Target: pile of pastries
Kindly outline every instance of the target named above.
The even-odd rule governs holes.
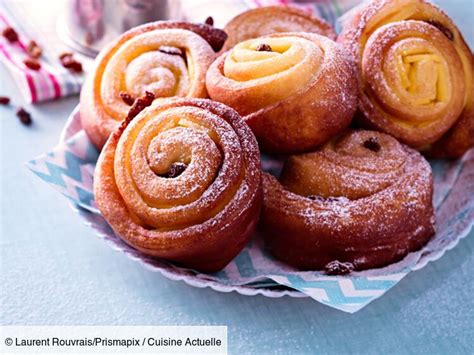
[[[277,259],[300,270],[322,270],[331,275],[389,265],[426,244],[434,234],[433,183],[431,168],[424,156],[457,159],[474,145],[473,55],[453,21],[436,6],[424,0],[375,0],[358,7],[347,16],[339,37],[327,22],[293,6],[267,7],[250,10],[232,19],[222,31],[211,25],[169,21],[150,23],[128,31],[101,52],[81,94],[81,119],[89,138],[101,151],[94,177],[94,192],[98,208],[119,237],[139,251],[203,272],[214,272],[223,268],[241,251],[257,229],[263,237],[268,251]],[[277,177],[261,170],[260,153],[285,162]]]

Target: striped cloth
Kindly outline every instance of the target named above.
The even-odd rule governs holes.
[[[43,5],[43,1],[33,1],[18,0],[0,2],[0,29],[1,33],[7,27],[13,27],[19,35],[20,40],[12,44],[0,35],[0,59],[10,71],[19,88],[21,93],[28,102],[35,103],[59,98],[79,93],[84,75],[71,73],[60,64],[58,57],[66,48],[60,41],[56,33],[55,23],[58,15]],[[274,5],[285,5],[294,2],[289,0],[180,0],[181,9],[183,18],[191,22],[202,22],[209,16],[213,16],[216,27],[222,27],[233,17],[251,8]],[[338,17],[357,4],[360,0],[320,0],[318,1],[296,1],[300,6],[324,18],[335,26]],[[23,62],[27,57],[27,45],[33,38],[43,50],[43,54],[40,60],[42,68],[38,71],[34,71],[26,67]],[[86,62],[85,71],[89,67]],[[45,20],[45,16],[50,17]]]
[[[78,93],[82,83],[83,75],[70,73],[67,69],[63,68],[58,58],[61,52],[57,47],[50,44],[49,37],[47,33],[37,28],[29,21],[21,21],[29,16],[25,14],[22,2],[12,1],[5,1],[0,3],[0,29],[1,33],[6,27],[13,27],[19,36],[19,41],[11,43],[2,36],[0,36],[0,60],[4,63],[11,73],[13,78],[17,84],[21,93],[25,100],[31,103],[35,103],[59,98]],[[43,53],[40,59],[41,67],[40,71],[34,71],[26,67],[23,62],[28,56],[27,51],[27,47],[32,38],[43,49]],[[62,50],[67,49],[61,46]]]

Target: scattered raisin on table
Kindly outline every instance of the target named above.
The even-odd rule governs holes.
[[[41,64],[37,61],[34,59],[28,58],[23,61],[23,63],[30,69],[36,71],[40,70],[41,66]]]
[[[31,40],[28,45],[27,50],[28,53],[30,57],[37,59],[37,58],[41,57],[42,53],[42,50],[37,43],[33,40]]]
[[[10,43],[14,43],[18,41],[19,39],[18,33],[11,27],[8,27],[3,30],[2,34]]]
[[[21,123],[28,126],[32,124],[32,121],[31,116],[24,108],[20,107],[17,111],[16,114],[19,119]]]
[[[73,54],[69,52],[64,52],[66,53],[62,53],[59,57],[61,64],[66,68],[73,72],[77,73],[81,73],[83,70],[82,64],[80,62],[73,58]]]
[[[8,105],[10,102],[10,98],[5,96],[0,96],[0,105]]]

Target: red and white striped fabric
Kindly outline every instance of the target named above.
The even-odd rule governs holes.
[[[11,13],[4,2],[0,8],[0,33],[7,27],[11,27],[19,34],[19,40],[11,44],[5,37],[0,36],[0,60],[5,64],[19,88],[22,95],[27,102],[34,103],[54,99],[78,93],[82,84],[83,74],[74,74],[62,66],[59,60],[59,52],[55,50],[49,50],[47,45],[48,39],[33,29],[29,28],[27,23],[20,22],[18,18]],[[24,64],[24,60],[28,58],[27,47],[31,39],[37,42],[44,51],[40,59],[41,68],[37,71],[31,70]],[[35,33],[35,38],[28,37],[30,33]]]

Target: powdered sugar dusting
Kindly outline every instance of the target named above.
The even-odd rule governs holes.
[[[83,89],[93,91],[92,95],[84,95],[80,106],[84,106],[83,113],[90,111],[90,123],[85,126],[91,137],[100,137],[104,142],[128,112],[128,106],[121,100],[120,93],[125,92],[134,96],[140,96],[146,91],[153,92],[156,97],[168,97],[172,96],[189,97],[207,97],[205,85],[205,73],[216,55],[207,40],[196,33],[201,33],[206,36],[216,32],[223,32],[219,30],[214,30],[208,26],[195,26],[190,23],[171,22],[157,22],[138,27],[126,32],[113,43],[101,52],[97,58],[95,68],[90,79],[90,85],[86,85]],[[166,53],[159,49],[164,47],[171,47],[181,52],[183,56]]]
[[[247,39],[255,38],[274,33],[289,32],[307,32],[316,33],[335,39],[336,35],[330,25],[323,20],[312,15],[294,6],[269,6],[249,10],[232,19],[223,29],[228,33],[229,37],[225,44],[224,51]]]
[[[466,92],[461,86],[464,79],[472,70],[468,64],[461,68],[460,56],[471,58],[471,53],[455,25],[449,17],[436,6],[425,0],[404,0],[398,1],[376,0],[362,5],[345,19],[344,28],[338,39],[350,52],[357,67],[359,83],[359,109],[363,113],[362,122],[368,126],[389,133],[408,145],[420,149],[436,142],[459,120],[463,111]],[[403,61],[413,53],[424,56],[423,65],[407,64]],[[410,71],[412,75],[408,75],[403,71]],[[457,127],[458,132],[465,128]]]
[[[420,239],[426,242],[433,232],[432,181],[431,170],[428,164],[419,153],[399,143],[391,137],[378,132],[362,131],[355,131],[324,147],[321,151],[290,158],[282,173],[282,184],[267,174],[264,179],[265,200],[264,221],[266,228],[278,229],[279,224],[294,226],[298,231],[304,225],[306,237],[316,242],[333,244],[332,251],[306,251],[315,257],[326,258],[325,252],[338,253],[343,260],[350,261],[351,255],[359,257],[362,252],[367,260],[366,265],[357,260],[356,268],[361,269],[385,262],[377,253],[370,254],[370,251],[389,250],[385,264],[392,262],[395,255],[400,258],[414,248],[419,248]],[[369,137],[377,137],[381,146],[380,151],[374,152],[363,146],[363,141]],[[291,235],[291,230],[285,230],[286,235]],[[305,196],[317,196],[312,199]]]
[[[242,214],[236,207],[251,203],[255,197],[259,179],[258,168],[255,163],[255,142],[250,139],[248,129],[244,129],[235,113],[224,106],[204,100],[199,101],[187,100],[163,100],[143,111],[125,130],[118,143],[115,161],[115,173],[117,186],[128,208],[143,224],[146,228],[171,230],[189,227],[196,228],[210,228],[212,224],[232,223],[233,218],[228,215]],[[171,179],[160,176],[175,162],[185,163],[188,167],[179,176]],[[224,217],[216,216],[225,210]]]

